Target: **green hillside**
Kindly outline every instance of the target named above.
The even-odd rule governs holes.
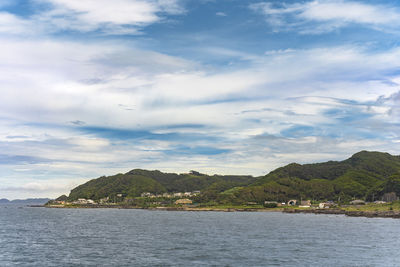
[[[155,194],[179,192],[206,191],[209,189],[223,187],[224,190],[237,186],[241,186],[248,185],[256,181],[256,178],[249,176],[224,176],[216,175],[210,176],[193,171],[188,174],[165,173],[158,171],[152,171],[135,169],[125,174],[119,174],[112,176],[105,176],[92,180],[73,189],[67,199],[71,201],[82,198],[97,200],[106,197],[113,197],[118,194],[122,194],[126,197],[137,197],[144,192],[149,192]]]
[[[400,196],[400,157],[391,155],[387,153],[362,151],[355,154],[349,159],[342,161],[331,161],[323,163],[309,164],[302,165],[293,163],[275,170],[263,177],[253,184],[237,192],[234,197],[244,200],[260,202],[264,199],[271,200],[285,201],[291,198],[298,199],[331,200],[338,200],[345,201],[355,198],[360,198],[372,201],[380,198],[384,193],[391,192],[395,192]]]
[[[151,171],[139,169],[135,169],[127,173],[94,179],[73,189],[67,199],[71,201],[81,198],[97,200],[107,197],[114,197],[118,194],[123,194],[124,197],[131,198],[139,197],[142,192],[149,192],[155,194],[179,192],[186,192],[201,191],[200,195],[193,199],[198,203],[239,204],[250,202],[263,203],[267,200],[276,201],[286,201],[292,199],[331,200],[345,202],[355,198],[371,201],[380,199],[385,193],[394,192],[400,196],[400,157],[391,155],[387,153],[361,151],[348,159],[341,161],[331,161],[323,163],[309,164],[304,165],[293,163],[277,169],[262,177],[238,176],[208,175],[193,171],[187,174],[164,173],[159,171]]]

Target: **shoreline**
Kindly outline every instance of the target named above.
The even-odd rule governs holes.
[[[350,211],[341,209],[308,209],[310,210],[304,209],[285,209],[281,212],[288,213],[307,213],[320,214],[324,214],[343,215],[351,217],[357,217],[378,218],[387,218],[400,219],[400,211],[395,211],[391,210],[385,211],[362,211],[358,210],[354,211]]]
[[[82,209],[89,208],[106,208],[129,209],[139,209],[159,211],[187,211],[200,212],[204,211],[223,212],[271,212],[294,213],[322,214],[343,215],[351,217],[383,218],[387,218],[400,219],[400,211],[386,210],[388,211],[372,211],[350,210],[352,211],[341,209],[305,209],[283,208],[231,208],[197,207],[140,207],[120,205],[89,205],[73,206],[51,205],[31,205],[27,207],[63,208],[78,208]]]
[[[102,208],[127,209],[142,209],[147,210],[170,211],[205,211],[228,212],[281,212],[284,210],[281,208],[237,208],[233,207],[227,208],[205,207],[186,207],[182,206],[172,207],[162,207],[164,206],[156,207],[141,207],[137,206],[117,205],[84,205],[74,206],[52,205],[32,205],[31,207],[59,208],[65,208],[70,209],[79,208],[84,209],[95,208],[93,209]]]

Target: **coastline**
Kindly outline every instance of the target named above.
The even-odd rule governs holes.
[[[226,208],[210,207],[141,207],[122,205],[86,205],[74,206],[52,205],[32,205],[31,207],[60,208],[77,208],[81,209],[90,208],[105,208],[128,209],[141,209],[157,211],[185,211],[200,212],[204,211],[221,212],[270,212],[295,213],[322,214],[343,215],[351,217],[383,218],[387,218],[400,219],[400,211],[394,210],[390,210],[370,211],[337,209],[307,209],[285,208],[240,208],[230,207]]]
[[[353,211],[355,210],[348,211],[350,210],[336,209],[285,209],[281,212],[288,213],[307,213],[320,214],[324,214],[343,215],[351,217],[357,217],[378,218],[389,218],[400,219],[400,211],[395,211],[391,210],[385,211],[363,211],[359,210]]]
[[[230,207],[226,208],[210,207],[187,207],[183,206],[171,207],[162,207],[164,206],[156,207],[141,207],[137,206],[119,205],[72,205],[65,206],[63,205],[36,205],[28,207],[34,207],[57,208],[70,208],[68,209],[79,208],[83,209],[90,208],[103,208],[126,209],[143,209],[147,210],[170,211],[205,211],[228,212],[281,212],[284,210],[281,208],[242,208]]]

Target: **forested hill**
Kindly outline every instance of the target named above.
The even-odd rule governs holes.
[[[343,161],[331,161],[323,163],[309,164],[302,165],[294,163],[288,165],[277,169],[271,172],[250,186],[240,192],[237,197],[244,199],[252,199],[255,201],[261,199],[287,200],[289,198],[300,199],[304,199],[308,198],[318,200],[327,199],[331,199],[335,200],[340,199],[344,200],[354,198],[360,198],[368,200],[375,200],[380,198],[384,193],[391,192],[395,192],[400,196],[400,157],[391,155],[387,153],[362,151]]]
[[[139,169],[135,169],[127,173],[110,176],[105,176],[92,180],[73,189],[69,195],[68,200],[75,200],[79,198],[84,198],[96,200],[106,197],[112,197],[118,194],[122,194],[126,197],[137,197],[144,192],[149,192],[155,194],[159,194],[169,192],[181,192],[204,191],[214,188],[219,188],[219,190],[225,190],[239,186],[245,186],[255,182],[257,179],[251,176],[228,176],[216,175],[210,176],[195,171],[185,174],[165,173],[158,171],[151,171]]]
[[[262,203],[266,200],[277,201],[286,201],[290,199],[337,200],[346,201],[356,198],[368,200],[376,200],[381,198],[384,193],[395,192],[400,197],[400,157],[391,155],[387,153],[362,151],[343,161],[332,161],[321,163],[300,165],[295,163],[277,169],[262,177],[242,176],[230,176],[216,175],[210,176],[193,171],[187,174],[164,173],[159,171],[151,171],[136,169],[124,174],[97,178],[77,187],[71,191],[68,200],[75,200],[79,198],[84,198],[96,200],[106,197],[112,197],[118,194],[122,194],[126,197],[131,198],[137,197],[144,192],[149,192],[153,194],[194,191],[201,191],[201,195],[195,199],[199,202],[212,202],[228,204],[232,203],[237,204],[249,202]]]
[[[382,179],[395,173],[400,170],[400,156],[393,156],[387,153],[362,151],[355,154],[347,160],[341,161],[329,161],[324,163],[306,164],[302,165],[294,163],[288,165],[277,169],[271,172],[262,179],[257,182],[260,183],[276,178],[287,177],[295,177],[306,180],[317,179],[324,179],[333,180],[342,176],[351,171],[355,171],[368,174],[376,177]]]

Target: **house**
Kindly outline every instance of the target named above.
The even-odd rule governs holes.
[[[83,198],[78,198],[78,201],[77,199],[76,204],[87,204],[87,200]]]
[[[141,192],[141,197],[150,197],[152,194],[149,192],[143,192],[142,194]]]
[[[96,204],[95,201],[91,200],[92,199],[79,198],[79,199],[71,203],[76,204]]]
[[[184,196],[191,196],[192,194],[192,192],[186,192],[185,191]]]
[[[328,202],[323,202],[318,204],[320,205],[318,206],[320,209],[324,209],[329,208],[333,206],[333,204]]]
[[[168,198],[172,197],[172,195],[168,193],[164,193],[163,192],[162,197]]]
[[[183,193],[179,192],[178,193],[174,193],[173,196],[174,197],[182,197],[183,195]]]
[[[361,200],[354,200],[349,203],[352,205],[365,205],[365,201]]]
[[[179,199],[175,201],[175,204],[178,205],[187,205],[192,204],[192,200],[188,199]]]
[[[297,204],[297,200],[289,200],[288,202],[288,206],[295,206]]]

